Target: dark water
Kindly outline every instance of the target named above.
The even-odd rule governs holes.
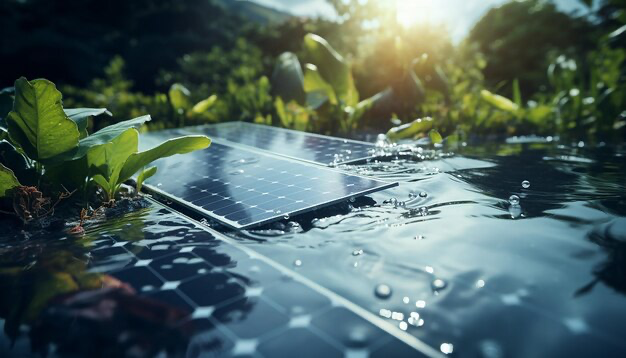
[[[26,242],[21,235],[7,235],[0,243],[0,316],[5,334],[0,340],[0,356],[28,355],[34,345],[41,351],[52,344],[57,352],[72,352],[72,340],[89,342],[95,338],[88,330],[72,330],[77,311],[89,317],[107,314],[112,301],[118,309],[112,320],[90,320],[80,315],[84,327],[102,330],[119,340],[118,332],[128,332],[124,342],[140,342],[142,355],[168,351],[170,355],[228,354],[241,352],[267,356],[293,355],[291,344],[306,342],[320,350],[300,349],[298,355],[330,356],[357,352],[391,356],[403,353],[392,336],[362,335],[361,345],[353,346],[355,328],[340,314],[335,314],[329,296],[307,302],[322,291],[290,289],[289,270],[335,293],[379,318],[368,322],[386,328],[410,345],[412,335],[437,351],[463,357],[551,357],[626,356],[626,222],[626,153],[623,148],[533,143],[456,147],[453,154],[422,161],[402,157],[345,168],[384,179],[401,181],[400,186],[303,217],[295,217],[259,230],[226,234],[244,248],[260,254],[283,267],[280,274],[262,270],[263,265],[250,265],[251,255],[219,241],[205,231],[165,211],[153,207],[91,226],[85,238],[57,240],[64,235],[50,234]],[[117,287],[98,299],[59,300],[57,296],[100,287]],[[293,318],[302,316],[293,304],[300,301],[315,333],[293,330]],[[205,306],[218,307],[221,314],[197,309]],[[206,326],[192,316],[208,315]],[[513,194],[519,198],[517,206],[508,201]],[[241,338],[260,340],[253,346]],[[134,287],[132,295],[122,282]],[[181,322],[196,322],[190,328]]]

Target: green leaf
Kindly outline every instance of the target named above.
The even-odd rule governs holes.
[[[435,129],[431,129],[429,132],[429,137],[432,143],[437,144],[442,142],[443,140],[441,134]]]
[[[135,128],[128,129],[108,143],[95,146],[90,149],[87,154],[87,160],[90,176],[100,175],[109,183],[106,189],[111,199],[113,195],[116,187],[119,181],[118,179],[126,161],[132,154],[137,152],[138,148],[138,143],[139,133]]]
[[[121,183],[128,179],[138,171],[152,162],[158,159],[177,154],[183,154],[206,148],[210,145],[211,141],[207,136],[186,136],[168,140],[154,148],[141,152],[132,154],[126,161],[119,176],[118,183]]]
[[[137,178],[136,185],[136,190],[138,194],[140,192],[144,181],[153,176],[157,172],[157,168],[158,167],[155,166],[148,168],[141,171]]]
[[[307,98],[306,101],[308,106],[314,109],[318,108],[327,101],[334,105],[338,103],[334,88],[322,78],[316,66],[312,64],[305,64],[304,89],[307,94]]]
[[[10,190],[20,185],[19,181],[18,181],[13,172],[13,171],[1,164],[0,165],[0,197],[4,197],[7,196]]]
[[[483,100],[492,106],[503,111],[511,113],[515,113],[519,110],[519,106],[507,98],[493,93],[487,90],[482,89],[481,92],[481,96]]]
[[[290,52],[285,52],[279,56],[273,72],[271,80],[272,90],[274,96],[282,97],[286,102],[295,101],[301,104],[305,104],[306,96],[304,90],[304,78],[301,65],[296,55]]]
[[[513,101],[518,107],[522,107],[523,103],[522,102],[521,90],[520,89],[519,81],[516,77],[513,82]]]
[[[13,110],[7,116],[8,132],[13,142],[18,144],[31,159],[38,160],[44,160],[69,151],[77,147],[80,135],[77,125],[63,111],[61,94],[52,82],[41,79],[30,82],[22,77],[15,82],[15,98]]]
[[[65,114],[72,120],[76,123],[80,133],[81,133],[81,139],[87,136],[86,128],[88,124],[88,119],[91,117],[95,117],[104,114],[112,116],[111,112],[110,112],[105,108],[76,108],[74,109],[64,109]]]
[[[358,92],[355,85],[350,66],[341,55],[336,52],[325,39],[317,35],[309,33],[305,36],[304,43],[304,48],[308,62],[312,63],[318,67],[321,77],[332,86],[338,100],[343,101],[346,106],[353,106],[357,104],[359,100]]]
[[[419,118],[409,123],[394,127],[389,130],[386,135],[389,140],[395,141],[395,140],[412,138],[421,133],[425,133],[427,131],[432,128],[432,118],[427,117],[425,118]]]
[[[180,112],[189,109],[191,106],[190,95],[190,91],[186,87],[179,83],[175,83],[170,87],[169,94],[170,103],[174,109]]]
[[[75,160],[84,157],[90,149],[95,146],[105,144],[110,142],[129,129],[133,128],[138,129],[146,122],[152,120],[148,114],[137,118],[117,123],[106,127],[96,132],[81,140],[80,141],[78,147],[72,151],[50,159],[49,163],[58,163],[64,161]]]
[[[217,95],[214,94],[203,100],[199,102],[195,105],[193,106],[192,111],[194,113],[199,114],[203,113],[207,111],[214,105],[218,98]]]

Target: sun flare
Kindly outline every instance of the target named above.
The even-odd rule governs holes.
[[[445,8],[440,0],[395,0],[396,12],[396,19],[401,26],[410,27],[420,23],[443,23],[445,20]]]

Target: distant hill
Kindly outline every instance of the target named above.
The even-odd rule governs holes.
[[[254,2],[245,0],[241,1],[237,0],[214,0],[215,3],[236,14],[242,17],[261,24],[274,23],[281,23],[294,16],[289,13],[274,9]]]

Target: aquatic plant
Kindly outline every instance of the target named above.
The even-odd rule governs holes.
[[[15,94],[10,112],[0,114],[3,137],[0,167],[0,197],[11,196],[16,188],[25,183],[55,191],[78,190],[86,195],[89,188],[102,188],[106,201],[114,199],[122,183],[141,170],[137,182],[139,188],[144,179],[155,173],[156,168],[141,169],[160,158],[206,148],[210,145],[210,139],[204,136],[187,136],[169,140],[149,150],[138,152],[138,128],[150,120],[150,116],[143,116],[111,125],[89,134],[87,130],[89,117],[110,113],[105,109],[82,108],[78,109],[63,109],[62,96],[53,83],[44,79],[30,81],[21,77],[15,83]]]

